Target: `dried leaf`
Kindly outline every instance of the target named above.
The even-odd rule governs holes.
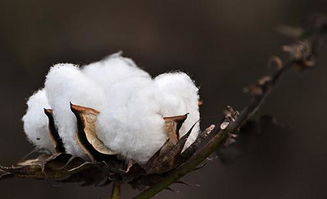
[[[176,144],[171,147],[170,148],[170,149],[163,152],[161,150],[166,147],[164,146],[170,143],[169,142],[169,141],[165,143],[163,147],[148,161],[144,167],[145,170],[147,174],[157,174],[164,173],[173,169],[177,166],[179,162],[177,160],[178,155],[181,153],[189,136],[191,133],[196,123],[190,128],[190,129]]]
[[[50,158],[52,161],[52,156],[41,155],[40,157],[22,162],[18,163],[17,166],[7,167],[2,167],[1,169],[13,175],[14,176],[16,176],[24,178],[45,179],[59,180],[59,179],[69,175],[66,170],[60,170],[56,171],[50,168],[49,169],[45,169],[46,163]]]
[[[185,115],[169,117],[164,117],[166,129],[167,129],[168,138],[170,143],[176,144],[179,139],[179,131],[182,125],[187,118],[187,115],[189,114],[185,114]]]
[[[155,161],[164,154],[165,154],[169,151],[176,145],[179,140],[179,131],[183,123],[187,118],[187,115],[189,114],[185,114],[185,115],[169,117],[164,117],[166,127],[167,131],[167,135],[168,139],[167,140],[159,150],[152,156],[148,162],[148,163],[151,164],[150,162],[154,162]]]
[[[21,162],[16,166],[8,167],[0,167],[0,174],[2,173],[6,176],[15,176],[23,178],[27,178],[42,179],[52,180],[58,182],[72,182],[79,183],[82,185],[89,185],[93,184],[96,185],[104,182],[109,184],[108,179],[110,175],[110,169],[106,163],[102,162],[92,163],[93,162],[88,162],[78,157],[74,157],[69,154],[65,154],[55,154],[50,156],[42,155],[35,159],[28,160]]]
[[[75,157],[69,154],[61,153],[63,154],[55,154],[46,160],[44,167],[44,169],[59,170],[65,169],[69,170],[78,167],[84,163],[86,161],[79,157]]]
[[[93,162],[94,161],[104,160],[108,158],[108,156],[112,156],[116,154],[106,146],[105,146],[101,140],[99,140],[96,134],[96,129],[95,124],[97,117],[99,113],[97,110],[90,108],[71,104],[71,109],[72,111],[75,115],[77,119],[78,125],[78,131],[77,136],[78,142],[83,150]]]

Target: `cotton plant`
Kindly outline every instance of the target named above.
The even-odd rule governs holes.
[[[312,19],[311,24],[304,29],[305,36],[302,41],[298,41],[291,45],[283,46],[283,50],[288,53],[286,61],[279,57],[275,57],[271,60],[276,66],[275,71],[270,75],[263,76],[245,89],[250,96],[249,102],[240,113],[229,105],[224,112],[224,117],[216,126],[212,125],[199,133],[199,102],[198,89],[190,77],[182,72],[165,73],[153,78],[146,72],[138,67],[131,59],[123,57],[118,53],[110,56],[98,62],[79,67],[71,64],[59,64],[52,67],[46,78],[45,87],[34,93],[27,101],[27,111],[23,118],[25,132],[28,139],[41,153],[36,158],[26,159],[8,167],[0,165],[0,180],[12,177],[20,178],[35,179],[65,183],[79,183],[84,186],[88,185],[103,186],[113,183],[112,199],[120,198],[120,184],[130,184],[133,188],[144,189],[133,198],[150,198],[165,189],[172,190],[169,186],[175,183],[184,183],[180,178],[202,167],[201,164],[220,148],[227,146],[234,142],[241,128],[254,116],[285,73],[291,69],[304,70],[313,69],[320,48],[323,43],[327,25],[327,19],[322,16]]]
[[[126,162],[136,162],[144,166],[170,141],[174,144],[184,136],[188,134],[182,147],[183,151],[193,143],[199,132],[199,108],[198,103],[199,99],[198,90],[191,78],[186,73],[180,72],[166,73],[153,78],[146,72],[137,66],[131,59],[122,57],[118,52],[100,61],[80,67],[70,64],[57,64],[50,69],[45,81],[45,88],[34,94],[28,101],[28,109],[23,119],[25,132],[28,138],[36,147],[55,153],[52,134],[56,131],[66,153],[80,157],[86,160],[93,159],[94,152],[109,156],[115,155]],[[55,128],[51,130],[48,126],[51,121],[44,113],[44,109],[51,110],[52,117]],[[178,139],[173,141],[172,136]]]

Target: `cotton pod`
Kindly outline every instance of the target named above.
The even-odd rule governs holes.
[[[101,159],[101,155],[118,155],[128,160],[133,160],[139,163],[144,164],[169,140],[174,136],[173,144],[193,127],[192,131],[184,147],[189,146],[197,137],[199,130],[198,88],[186,73],[179,72],[162,74],[153,79],[148,73],[138,67],[131,59],[122,57],[118,52],[98,62],[93,63],[80,68],[71,64],[57,64],[51,68],[46,78],[45,91],[42,91],[43,99],[48,103],[46,108],[50,107],[59,140],[64,144],[65,152],[94,161]],[[170,128],[172,118],[184,118],[181,127],[176,130]],[[42,108],[36,114],[46,120],[40,120],[43,126],[47,126],[48,122]],[[48,137],[48,145],[37,146],[53,151],[53,147]],[[24,126],[28,126],[29,124],[24,116]],[[27,134],[32,131],[27,129]],[[183,115],[187,115],[186,121]],[[85,135],[87,139],[81,138]]]
[[[199,120],[200,118],[198,101],[199,101],[198,89],[195,85],[191,78],[185,73],[181,72],[175,72],[173,73],[165,73],[158,76],[154,79],[155,84],[158,89],[157,92],[158,96],[157,97],[160,108],[160,113],[165,117],[172,117],[172,116],[188,114],[188,116],[186,120],[183,124],[180,130],[180,137],[186,134],[194,124],[196,124],[193,129],[185,145],[187,147],[194,142],[197,136],[200,129]]]
[[[105,102],[105,96],[103,90],[95,83],[82,73],[78,67],[71,64],[57,64],[51,68],[46,78],[45,87],[47,97],[50,105],[53,110],[53,114],[56,126],[57,126],[58,132],[62,140],[67,153],[85,158],[85,154],[79,145],[76,138],[77,128],[77,120],[70,107],[71,103],[92,108],[100,111],[103,107]]]
[[[36,92],[31,96],[27,102],[27,106],[28,106],[26,114],[23,116],[22,120],[24,124],[24,131],[29,141],[34,144],[37,148],[41,149],[45,149],[50,152],[54,152],[54,146],[50,139],[49,128],[49,122],[47,117],[44,112],[44,109],[48,109],[50,108],[44,88]]]

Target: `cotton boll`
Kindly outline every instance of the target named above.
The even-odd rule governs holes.
[[[97,133],[99,137],[104,143],[106,145],[114,151],[121,154],[128,159],[132,159],[140,163],[144,163],[163,145],[167,138],[167,136],[163,118],[159,113],[160,108],[156,100],[156,88],[151,78],[138,77],[136,78],[130,78],[115,84],[108,90],[108,94],[114,97],[110,101],[109,106],[104,108],[102,112],[99,114],[97,122]]]
[[[46,78],[45,87],[48,99],[54,113],[54,118],[59,134],[62,139],[67,152],[74,155],[84,157],[83,151],[79,146],[76,140],[77,126],[76,118],[70,108],[70,103],[82,106],[93,108],[101,111],[104,105],[105,101],[103,90],[96,84],[82,73],[79,68],[71,64],[58,64],[52,67]]]
[[[107,88],[111,86],[115,83],[122,81],[124,81],[129,78],[138,77],[150,77],[149,74],[137,67],[135,63],[131,59],[127,58],[121,56],[121,53],[118,53],[111,55],[101,61],[90,64],[83,67],[83,73],[104,88],[107,93]]]
[[[146,163],[152,156],[167,140],[167,131],[163,117],[182,115],[189,113],[187,120],[184,123],[180,131],[181,136],[185,134],[199,119],[198,100],[198,89],[190,78],[184,73],[170,73],[161,75],[153,80],[149,74],[137,67],[133,61],[116,54],[101,61],[86,66],[81,70],[77,67],[71,64],[59,64],[51,68],[46,80],[45,87],[49,103],[53,110],[55,122],[67,152],[77,156],[85,157],[83,152],[76,141],[77,123],[76,119],[70,108],[70,102],[77,105],[84,106],[96,109],[100,112],[97,118],[96,125],[96,133],[99,139],[110,149],[128,159],[133,159],[140,163]],[[190,145],[196,139],[199,129],[199,124],[197,124],[194,129],[186,145]]]
[[[141,162],[145,162],[163,145],[167,138],[167,135],[165,130],[163,117],[158,113],[159,106],[156,100],[156,88],[149,74],[137,67],[131,59],[125,58],[118,54],[114,54],[99,62],[88,65],[83,68],[83,72],[104,88],[108,100],[107,105],[100,113],[97,120],[97,135],[110,149],[122,155],[128,159],[132,159]]]
[[[23,117],[22,120],[24,123],[24,130],[29,141],[33,143],[36,147],[41,149],[45,149],[51,152],[54,152],[54,146],[51,141],[48,126],[48,119],[44,112],[44,108],[48,109],[49,107],[50,109],[46,95],[45,90],[39,90],[39,91],[35,93],[31,96],[27,102],[28,108],[26,113]]]
[[[158,99],[160,106],[160,113],[166,117],[179,115],[183,115],[189,113],[188,117],[182,126],[180,130],[180,134],[181,136],[187,133],[192,126],[197,123],[194,128],[187,141],[185,146],[187,147],[194,142],[197,137],[198,133],[200,129],[199,120],[200,116],[199,113],[198,100],[199,102],[198,89],[194,83],[188,75],[179,71],[174,73],[168,73],[162,74],[158,76],[154,79],[155,83],[158,88]]]

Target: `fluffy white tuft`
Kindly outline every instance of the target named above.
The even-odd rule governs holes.
[[[45,84],[45,88],[49,102],[49,103],[53,110],[55,122],[57,126],[59,135],[62,139],[67,152],[77,156],[83,157],[84,155],[76,140],[77,124],[76,118],[70,108],[70,103],[76,104],[81,106],[85,106],[99,110],[101,110],[105,101],[104,92],[92,81],[81,72],[79,68],[71,64],[58,64],[51,68],[51,69],[47,76]]]
[[[156,99],[156,89],[151,78],[145,78],[139,77],[137,78],[131,78],[115,84],[109,89],[107,94],[114,97],[108,100],[110,105],[104,108],[101,112],[98,118],[97,131],[99,138],[108,146],[113,150],[121,154],[127,158],[135,160],[142,163],[146,162],[162,145],[166,141],[167,137],[165,130],[163,117],[159,113],[160,108]]]
[[[109,56],[98,62],[87,65],[83,67],[83,73],[93,80],[105,89],[106,95],[108,90],[115,83],[124,81],[130,78],[137,77],[142,77],[149,78],[150,76],[149,74],[137,67],[135,63],[131,59],[121,56],[121,53],[116,53]]]
[[[46,95],[44,88],[43,90],[40,90],[32,95],[27,102],[28,108],[26,113],[23,117],[22,120],[24,123],[24,130],[27,137],[30,142],[34,144],[37,148],[50,150],[48,151],[53,152],[54,152],[54,147],[50,140],[50,138],[48,126],[48,119],[44,112],[44,108],[50,108]]]
[[[161,74],[154,79],[147,73],[136,66],[132,59],[124,58],[118,53],[108,57],[101,61],[87,65],[81,69],[71,64],[59,64],[52,67],[46,79],[45,89],[32,96],[28,103],[29,109],[23,119],[26,133],[29,139],[39,148],[54,149],[47,137],[38,142],[33,141],[37,137],[47,131],[47,119],[43,112],[43,108],[52,107],[59,134],[63,140],[67,152],[77,156],[85,157],[76,140],[77,125],[75,116],[70,109],[70,102],[74,104],[93,108],[99,111],[96,127],[98,137],[107,147],[128,159],[132,159],[140,163],[144,163],[164,144],[167,139],[164,117],[183,115],[189,113],[188,117],[181,129],[181,137],[199,120],[198,95],[198,89],[188,75],[182,72]],[[199,131],[199,123],[197,123],[186,144],[188,147],[196,138]],[[48,105],[45,95],[48,99]]]
[[[190,136],[186,143],[185,147],[187,147],[194,142],[197,136],[200,129],[199,120],[200,119],[198,102],[199,100],[198,89],[194,83],[188,75],[182,72],[177,72],[173,73],[168,73],[162,74],[158,76],[154,79],[155,83],[158,88],[158,101],[160,105],[160,113],[165,117],[188,114],[187,118],[180,130],[180,137],[186,134],[194,124],[196,124],[194,127]]]

